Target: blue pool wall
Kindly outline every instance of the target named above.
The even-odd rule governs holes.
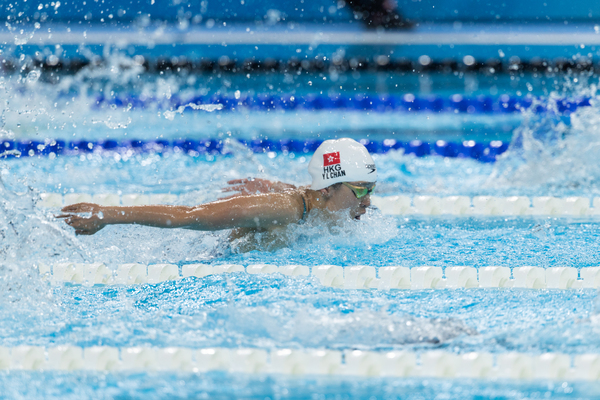
[[[277,16],[288,22],[294,21],[310,23],[335,22],[351,22],[353,18],[348,6],[343,6],[344,2],[335,0],[284,0],[280,1],[256,0],[207,0],[199,1],[145,0],[129,1],[107,0],[88,0],[84,6],[81,0],[63,0],[57,8],[49,1],[39,9],[40,2],[4,2],[0,9],[0,18],[43,19],[50,22],[91,23],[100,23],[102,18],[107,25],[122,22],[127,23],[138,18],[149,16],[151,20],[174,21],[185,19],[198,22],[214,19],[220,21],[243,22],[264,20]],[[537,23],[570,21],[575,22],[591,22],[600,21],[600,2],[593,0],[565,1],[561,0],[532,0],[524,2],[520,0],[491,1],[487,0],[397,0],[398,5],[407,18],[425,22],[442,22],[467,21],[500,23],[505,22],[518,22]],[[269,10],[278,10],[277,14]]]

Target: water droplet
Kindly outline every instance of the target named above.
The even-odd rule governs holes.
[[[37,82],[41,75],[40,71],[36,70],[32,70],[34,71],[30,71],[27,75],[27,77],[26,79],[28,83],[33,83]]]

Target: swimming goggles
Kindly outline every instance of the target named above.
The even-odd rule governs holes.
[[[357,199],[361,199],[366,196],[372,194],[375,188],[376,183],[369,183],[365,185],[357,185],[345,182],[341,183],[351,189]]]

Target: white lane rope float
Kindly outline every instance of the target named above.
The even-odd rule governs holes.
[[[231,373],[338,376],[468,378],[491,379],[515,379],[524,380],[541,379],[600,380],[600,354],[588,354],[570,355],[558,353],[531,354],[514,352],[502,353],[475,352],[460,354],[437,350],[420,352],[402,351],[380,351],[309,349],[277,349],[269,350],[250,348],[209,348],[195,349],[183,347],[114,347],[104,346],[82,347],[66,345],[52,347],[24,346],[0,347],[0,370],[82,371],[80,370],[109,372],[128,371],[163,371],[197,373],[213,371],[222,371]]]
[[[401,195],[397,196],[371,196],[371,202],[385,214],[394,215],[426,215],[430,216],[441,215],[468,216],[527,216],[531,215],[560,217],[565,216],[576,217],[600,215],[600,197],[591,198],[574,196],[561,198],[548,196],[531,197],[519,196],[500,197],[494,196],[453,196],[441,197],[425,195],[413,197]],[[107,206],[130,206],[154,204],[172,204],[178,202],[179,196],[172,194],[129,194],[107,193],[101,194],[69,193],[64,195],[57,193],[43,193],[39,204],[43,207],[50,208],[59,208],[64,206],[81,202],[91,202]],[[203,202],[204,198],[197,201]]]
[[[354,266],[320,265],[311,267],[302,265],[289,265],[253,264],[245,266],[237,264],[185,264],[180,267],[174,264],[153,264],[149,265],[132,263],[118,265],[116,270],[110,269],[103,263],[58,263],[51,265],[40,263],[37,266],[42,278],[56,285],[67,283],[89,286],[100,285],[120,285],[153,284],[190,277],[202,278],[212,275],[232,273],[263,274],[280,274],[291,277],[314,276],[323,286],[344,289],[416,290],[431,289],[490,288],[559,289],[594,289],[600,287],[600,267],[586,267],[578,269],[573,267],[553,267],[545,268],[532,266],[514,267],[490,266],[477,268],[464,266],[451,266],[444,268],[433,266],[409,267],[395,266],[376,267],[360,265]]]

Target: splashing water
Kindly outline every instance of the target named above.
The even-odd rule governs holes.
[[[579,195],[597,195],[600,191],[600,164],[597,159],[600,152],[600,103],[597,93],[597,85],[588,83],[586,79],[570,77],[561,92],[553,92],[545,99],[538,100],[528,109],[524,111],[524,123],[515,131],[509,151],[501,156],[493,172],[486,183],[493,187],[518,189],[521,194],[543,193],[547,195],[567,196],[572,194]],[[590,106],[577,108],[574,112],[560,110],[568,102],[574,102],[583,98],[589,98]],[[540,113],[539,109],[546,111]]]
[[[253,76],[250,82],[226,75],[220,77],[212,76],[208,79],[188,73],[157,75],[145,73],[144,58],[140,56],[130,57],[106,46],[102,59],[84,48],[80,49],[80,54],[88,59],[89,64],[73,75],[40,74],[38,70],[1,77],[6,81],[3,98],[8,101],[3,110],[6,120],[2,137],[32,139],[38,137],[70,140],[74,138],[93,139],[111,137],[116,138],[155,139],[161,135],[168,139],[179,138],[183,135],[200,135],[205,138],[211,136],[241,133],[248,138],[265,135],[287,138],[303,138],[307,132],[356,136],[381,135],[385,138],[401,130],[412,139],[417,131],[420,138],[424,135],[437,140],[444,132],[471,131],[491,128],[503,132],[507,126],[515,127],[522,118],[518,115],[471,115],[467,118],[449,113],[434,114],[418,113],[369,113],[351,110],[304,111],[300,109],[289,112],[278,110],[263,112],[252,110],[248,113],[236,112],[228,113],[227,118],[221,119],[221,113],[185,113],[185,123],[172,126],[172,117],[183,112],[178,106],[200,96],[205,99],[216,93],[231,93],[239,89],[250,95],[266,92],[278,96],[285,92],[296,92],[298,84],[271,82],[272,76]],[[16,69],[27,71],[35,64],[33,58],[25,56]],[[107,126],[116,132],[106,132]],[[144,103],[143,107],[138,105],[138,100]],[[265,125],[265,118],[271,122]]]
[[[49,215],[45,215],[34,207],[39,194],[32,190],[22,194],[18,194],[6,189],[0,178],[0,291],[2,295],[0,299],[0,319],[20,318],[24,324],[27,320],[34,326],[40,326],[45,315],[54,309],[56,304],[52,291],[48,284],[41,281],[37,267],[41,262],[48,263],[62,261],[67,253],[71,259],[82,262],[90,259],[72,235],[59,228]]]
[[[210,112],[218,111],[223,109],[223,104],[199,104],[189,103],[184,105],[180,106],[174,111],[164,111],[163,114],[165,118],[172,121],[176,114],[183,114],[184,110],[188,107],[194,110],[201,110],[205,111]]]
[[[26,193],[18,194],[7,189],[0,178],[0,265],[10,265],[15,264],[25,266],[30,270],[41,260],[47,260],[47,262],[60,261],[66,253],[74,260],[82,262],[90,258],[77,242],[73,235],[60,228],[53,220],[53,216],[45,214],[35,206],[40,193],[30,188]]]
[[[41,75],[40,71],[36,70],[33,70],[27,74],[26,80],[28,84],[33,84],[38,81]]]
[[[226,325],[222,327],[233,337],[241,325],[248,337],[256,336],[262,341],[273,341],[276,345],[296,346],[300,345],[305,347],[374,350],[381,348],[386,349],[407,345],[428,344],[438,345],[462,335],[476,335],[475,331],[467,326],[461,321],[447,318],[436,319],[397,315],[382,311],[359,310],[349,313],[334,312],[309,305],[298,306],[295,302],[281,302],[268,307],[257,307],[250,309],[229,308],[208,314],[209,319],[226,320]]]
[[[277,242],[264,233],[230,243],[227,231],[212,233],[133,226],[110,226],[89,237],[75,237],[71,229],[35,207],[38,189],[97,193],[123,191],[152,193],[169,191],[180,194],[179,204],[194,204],[220,196],[218,190],[227,179],[254,176],[281,180],[299,185],[308,182],[306,167],[310,155],[254,154],[234,141],[225,145],[234,154],[201,159],[177,154],[132,156],[128,159],[96,154],[78,158],[22,159],[0,165],[7,186],[0,182],[0,297],[1,345],[152,346],[286,348],[327,348],[343,350],[426,350],[443,348],[452,352],[481,351],[562,352],[569,355],[598,351],[597,313],[590,317],[588,310],[597,302],[590,291],[457,290],[415,291],[342,290],[324,287],[314,277],[294,278],[277,275],[224,274],[166,282],[155,285],[88,287],[67,284],[52,287],[40,279],[32,265],[38,262],[102,262],[111,268],[123,263],[212,263],[268,264],[408,266],[493,265],[592,266],[597,258],[596,224],[547,226],[541,232],[528,221],[431,219],[419,220],[383,216],[371,208],[359,223],[344,217],[331,226],[312,214],[304,224],[294,224],[280,230]],[[585,141],[597,141],[596,103],[577,111],[565,119],[563,115],[543,116],[526,112],[527,121],[515,134],[512,151],[495,166],[464,159],[420,158],[396,152],[375,156],[382,177],[377,194],[479,194],[481,190],[530,190],[534,195],[569,190],[585,193],[595,190],[596,183],[555,170],[561,165],[574,169],[583,165],[590,176],[600,176],[590,163],[594,149],[587,151]],[[26,130],[6,134],[29,136],[45,117],[54,122],[40,134],[54,134],[65,122],[62,110],[73,111],[72,118],[66,117],[86,134],[105,138],[107,125],[130,133],[137,121],[132,112],[109,108],[91,111],[77,103],[53,107],[49,99],[26,87],[28,98],[41,101],[44,105],[28,111],[28,115],[39,119]],[[18,374],[1,375],[6,387],[26,387],[32,380],[49,387],[63,381],[69,387],[56,392],[73,392],[81,373],[28,378]],[[146,121],[146,127],[159,120],[172,130],[183,130],[190,114],[174,109]],[[162,386],[181,395],[181,375],[160,374]],[[99,78],[81,78],[82,84],[92,86],[105,79],[118,86],[108,69],[86,72],[99,74]],[[157,386],[153,374],[136,373],[127,384],[139,387],[146,380],[151,391]],[[156,93],[170,94],[168,79],[147,86]],[[545,169],[532,169],[543,155]],[[157,137],[163,131],[153,127],[149,134]],[[584,155],[567,163],[565,155]],[[88,397],[98,397],[99,389],[93,388]],[[116,388],[124,379],[111,377]],[[293,379],[307,387],[306,377]],[[44,88],[41,78],[30,85]],[[568,181],[573,179],[582,186],[575,189]],[[22,194],[24,183],[33,187]],[[542,173],[543,183],[534,177]]]
[[[382,245],[397,236],[399,231],[395,219],[391,217],[386,217],[369,208],[367,213],[358,221],[350,219],[347,210],[342,210],[333,216],[325,215],[317,210],[311,211],[304,224],[291,224],[283,228],[277,229],[270,232],[252,234],[232,242],[232,250],[236,252],[245,252],[253,250],[282,251],[299,251],[311,254],[317,254],[324,258],[335,255],[344,250],[360,251],[362,249],[370,249],[375,245]]]

